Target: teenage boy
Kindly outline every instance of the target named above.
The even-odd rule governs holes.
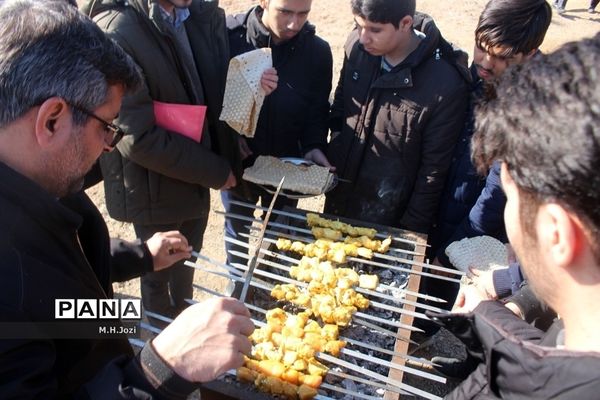
[[[468,99],[468,69],[458,61],[458,55],[443,38],[431,17],[415,14],[415,0],[352,0],[351,5],[356,25],[345,46],[345,58],[330,114],[331,141],[328,148],[328,156],[343,181],[326,196],[325,212],[370,222],[389,225],[419,232],[428,232],[435,215],[456,140],[464,124]]]

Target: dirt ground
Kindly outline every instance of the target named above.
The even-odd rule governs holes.
[[[477,19],[487,0],[455,0],[451,1],[429,0],[417,0],[417,9],[433,17],[445,38],[459,46],[471,55],[474,41],[473,34]],[[314,0],[309,20],[317,27],[318,34],[330,43],[334,57],[334,88],[339,72],[343,55],[343,46],[347,35],[352,28],[353,22],[348,0]],[[561,16],[555,15],[541,50],[550,52],[566,42],[592,36],[600,30],[600,14],[587,14],[588,0],[570,0],[566,13]],[[201,253],[222,262],[225,258],[223,242],[223,217],[213,211],[223,210],[218,192],[211,190],[211,213]],[[112,235],[124,238],[133,238],[134,234],[130,225],[111,220],[106,211],[102,186],[98,185],[87,191],[102,211],[107,221]],[[203,286],[220,291],[224,290],[227,283],[225,279],[196,271],[195,281]],[[243,12],[258,2],[250,0],[221,0],[220,4],[228,14]],[[115,292],[131,296],[139,296],[139,279],[123,283],[115,284]],[[300,201],[299,207],[320,212],[323,204],[323,197]],[[198,292],[195,298],[199,299],[203,296]]]

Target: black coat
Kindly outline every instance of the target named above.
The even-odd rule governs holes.
[[[277,89],[265,98],[259,117],[254,138],[246,140],[254,154],[250,159],[246,160],[246,164],[252,164],[258,155],[270,155],[278,157],[300,157],[310,150],[316,148],[325,150],[328,130],[329,95],[331,91],[332,69],[332,53],[328,43],[316,35],[314,27],[307,22],[294,38],[276,45],[271,41],[270,34],[260,21],[262,10],[258,5],[246,13],[228,17],[229,43],[231,57],[259,48],[270,47],[272,51],[273,66],[278,72],[279,80]]]
[[[345,47],[345,57],[331,112],[331,131],[340,133],[332,138],[328,150],[329,161],[336,167],[339,175],[352,183],[341,183],[326,197],[325,212],[426,233],[433,222],[456,140],[464,124],[467,109],[469,73],[464,60],[459,61],[456,53],[443,38],[431,18],[419,14],[415,19],[415,28],[426,35],[418,47],[401,63],[385,74],[381,74],[381,57],[372,56],[364,50],[355,31],[351,34]]]
[[[146,378],[141,365],[155,364],[150,369],[166,371],[167,375],[172,374],[158,358],[150,346],[146,346],[137,359],[133,357],[133,352],[125,336],[108,339],[93,334],[88,339],[89,331],[63,331],[63,337],[56,330],[62,323],[55,320],[55,299],[104,299],[112,297],[112,281],[131,278],[153,268],[151,256],[146,246],[139,242],[132,244],[121,241],[110,243],[107,228],[98,210],[83,192],[58,201],[34,183],[0,162],[0,292],[0,323],[5,324],[0,333],[0,398],[35,398],[76,397],[106,399],[150,398],[157,393]],[[38,336],[30,329],[16,327],[18,323],[37,324]]]
[[[597,399],[600,395],[600,353],[571,351],[557,348],[557,338],[561,329],[560,320],[545,333],[518,318],[499,302],[482,302],[472,314],[447,316],[438,316],[445,326],[463,341],[474,355],[482,362],[479,366],[465,381],[446,397],[446,399],[568,399]]]
[[[144,88],[124,97],[117,123],[126,133],[115,151],[102,155],[101,160],[108,213],[115,219],[136,224],[171,224],[193,219],[207,219],[209,208],[209,188],[218,189],[224,184],[232,168],[235,173],[238,155],[237,134],[218,118],[222,107],[228,61],[228,47],[224,11],[218,7],[218,1],[194,0],[189,7],[190,15],[184,24],[194,58],[190,59],[176,38],[173,30],[164,20],[157,0],[132,0],[128,1],[110,0],[84,0],[84,11],[91,11],[95,21],[106,34],[120,45],[142,69],[145,80]],[[208,106],[201,143],[156,126],[152,101],[181,104],[203,104]]]

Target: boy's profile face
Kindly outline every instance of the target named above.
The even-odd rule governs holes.
[[[496,79],[500,77],[507,68],[512,65],[520,64],[531,58],[535,52],[535,49],[529,54],[518,53],[508,56],[505,55],[510,53],[510,49],[502,46],[489,47],[485,49],[476,44],[474,49],[473,62],[476,67],[478,76],[484,80]]]
[[[396,27],[391,23],[379,23],[370,21],[355,14],[354,18],[359,36],[359,41],[367,52],[374,56],[384,56],[395,52],[406,43],[406,33],[401,29]]]

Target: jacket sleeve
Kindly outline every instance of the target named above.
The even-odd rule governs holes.
[[[115,399],[124,400],[162,398],[175,399],[187,399],[191,392],[197,389],[198,385],[185,380],[172,371],[155,351],[149,340],[136,357],[132,358],[121,356],[111,361],[92,379],[84,385],[75,397],[94,400]]]
[[[313,70],[311,95],[304,131],[300,140],[303,154],[315,148],[326,150],[328,128],[329,98],[331,87],[333,62],[331,50],[327,43],[315,37],[315,54],[311,55],[314,64],[316,64]]]
[[[331,132],[340,132],[343,130],[344,116],[344,77],[347,66],[348,58],[352,51],[353,43],[357,40],[356,31],[353,31],[349,36],[345,45],[345,54],[341,70],[339,74],[338,82],[335,90],[332,104],[330,108],[329,119],[329,128]]]
[[[112,360],[89,381],[70,397],[75,399],[98,400],[116,399],[125,400],[158,398],[185,399],[197,386],[176,375],[154,351],[149,342],[136,358],[131,358],[125,355]],[[0,341],[0,370],[4,379],[0,380],[0,399],[18,399],[56,398],[59,378],[53,372],[55,368],[55,348],[50,340],[4,339]]]
[[[405,212],[400,221],[400,226],[406,229],[423,233],[428,233],[438,207],[439,200],[444,187],[446,174],[449,167],[457,139],[464,126],[468,101],[467,85],[463,84],[454,91],[444,98],[431,113],[432,117],[425,126],[422,136],[422,145],[421,164],[419,168],[413,190]]]
[[[437,256],[439,260],[443,265],[447,266],[451,265],[448,258],[445,253],[446,247],[453,242],[464,238],[468,238],[485,235],[491,236],[505,243],[507,239],[505,230],[503,213],[506,202],[506,197],[501,186],[500,175],[500,163],[496,162],[488,174],[485,186],[468,216],[462,221],[448,241],[440,247]]]
[[[176,133],[165,130],[155,125],[153,106],[153,100],[146,85],[138,92],[124,97],[121,109],[121,114],[117,122],[127,133],[117,146],[118,151],[126,158],[147,169],[174,179],[211,188],[218,189],[224,184],[230,172],[230,168],[227,161],[213,152],[208,148]],[[135,54],[132,47],[120,33],[108,30],[107,35],[116,41],[129,54]]]
[[[510,264],[508,268],[503,268],[495,270],[492,274],[493,284],[496,293],[500,299],[504,298],[518,291],[525,278],[524,277],[519,263],[515,262]]]
[[[111,282],[121,282],[138,277],[146,273],[154,270],[153,258],[146,244],[139,239],[133,242],[129,242],[124,240],[111,238],[110,244],[111,260]]]

